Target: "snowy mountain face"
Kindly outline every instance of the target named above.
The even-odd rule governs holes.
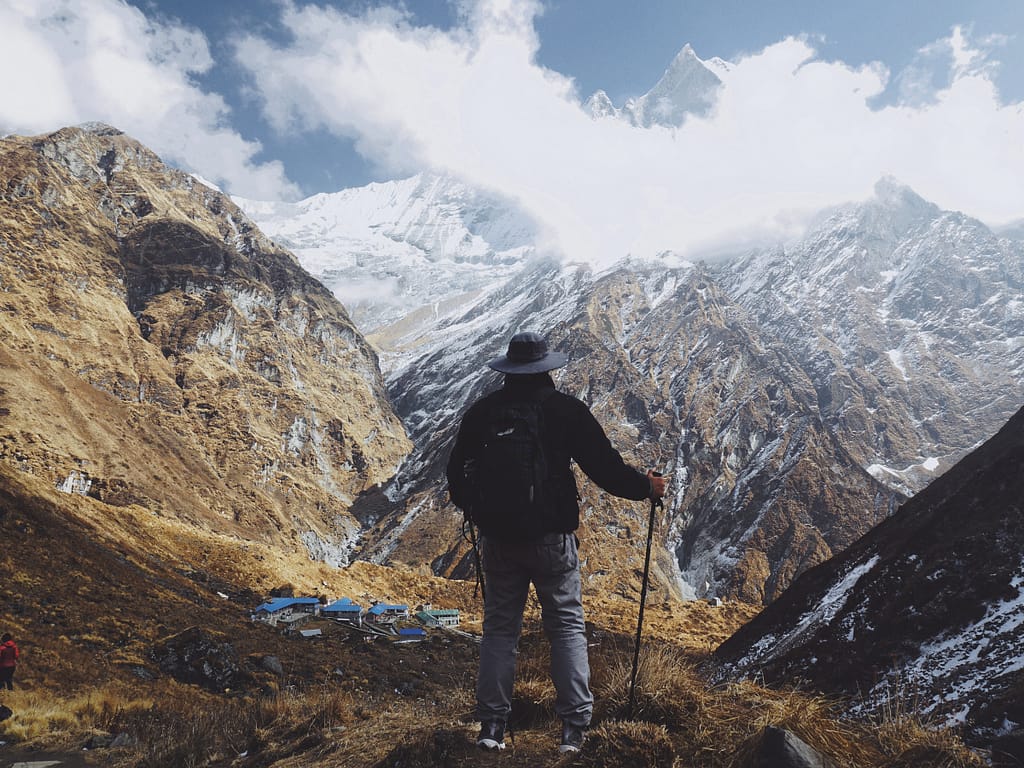
[[[1024,398],[1024,253],[1020,243],[996,237],[982,224],[960,214],[941,211],[904,188],[884,180],[869,203],[833,213],[794,247],[765,250],[717,269],[725,290],[748,311],[759,326],[770,328],[794,351],[814,384],[823,421],[835,434],[842,434],[859,463],[886,484],[913,493],[937,470],[945,469],[982,438],[994,433]]]
[[[722,293],[705,267],[625,263],[598,275],[584,265],[533,264],[501,287],[440,318],[430,330],[395,339],[404,353],[392,356],[388,390],[417,447],[388,491],[392,506],[378,506],[363,522],[372,527],[360,556],[382,562],[433,563],[436,572],[456,574],[465,557],[457,532],[459,513],[444,503],[443,465],[464,407],[501,381],[483,367],[517,328],[545,328],[551,342],[570,355],[571,364],[555,373],[558,386],[587,402],[629,462],[639,467],[660,467],[672,473],[672,494],[659,527],[659,581],[666,592],[691,597],[708,591],[759,603],[773,600],[797,573],[823,560],[887,516],[903,497],[875,480],[821,424],[813,385],[786,350],[748,322],[742,309]],[[609,497],[580,475],[588,585],[594,589],[633,590],[632,576],[640,572],[645,512],[643,506]]]
[[[595,118],[611,117],[624,120],[636,126],[646,128],[654,126],[677,127],[690,115],[706,115],[713,105],[718,87],[722,84],[719,74],[728,68],[728,64],[718,59],[705,62],[698,58],[690,46],[686,45],[671,63],[655,86],[642,96],[628,99],[621,108],[616,108],[606,93],[599,90],[586,101],[585,108]]]
[[[476,292],[509,277],[534,256],[538,225],[511,201],[470,188],[450,177],[420,174],[407,179],[314,196],[296,203],[263,202],[237,198],[233,200],[273,240],[292,251],[306,270],[319,279],[341,300],[364,333],[372,334],[402,319],[419,324],[436,316],[438,302],[464,302]],[[617,109],[602,91],[590,98],[586,107],[594,116],[613,116],[639,126],[679,126],[687,114],[705,114],[712,106],[722,73],[730,65],[717,59],[701,61],[687,44],[650,91]]]
[[[861,710],[875,711],[898,699],[915,701],[922,714],[964,728],[967,734],[982,743],[1024,724],[1024,583],[1022,499],[1024,495],[1024,409],[999,432],[845,552],[799,578],[785,594],[715,651],[724,676],[756,675],[769,681],[804,679],[820,690],[855,696]]]
[[[443,464],[460,412],[497,380],[481,368],[519,328],[542,329],[565,350],[585,350],[585,355],[560,374],[560,385],[591,403],[635,463],[673,468],[674,498],[660,538],[666,553],[666,580],[681,595],[720,594],[769,603],[802,571],[848,545],[1000,426],[1023,396],[1020,244],[995,236],[978,222],[940,210],[899,185],[884,181],[872,202],[830,213],[798,244],[750,253],[743,259],[709,266],[622,263],[598,276],[583,266],[534,263],[474,296],[434,304],[428,316],[377,331],[388,345],[383,361],[393,402],[417,446],[388,492],[391,500],[366,515],[364,558],[434,563],[439,572],[450,572],[461,560],[454,528],[458,513],[443,507]],[[614,516],[633,514],[610,499],[600,500],[608,515],[597,527],[610,532],[621,529]],[[434,538],[431,551],[422,549],[432,530],[452,534]]]
[[[235,202],[258,223],[262,231],[295,254],[305,269],[324,283],[347,308],[365,333],[405,317],[413,310],[480,289],[510,275],[532,255],[537,233],[534,223],[510,203],[475,191],[446,176],[418,175],[407,179],[314,196],[294,204],[260,202],[235,198]]]

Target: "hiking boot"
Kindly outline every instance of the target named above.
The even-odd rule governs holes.
[[[580,750],[586,738],[587,726],[574,725],[563,721],[561,741],[559,748],[559,753],[574,753]]]
[[[477,746],[483,749],[491,751],[501,750],[505,748],[505,744],[503,738],[505,726],[503,722],[497,721],[486,721],[481,723],[481,727],[477,740]]]

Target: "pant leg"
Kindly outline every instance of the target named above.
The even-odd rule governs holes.
[[[496,720],[506,723],[510,714],[514,681],[516,646],[522,629],[523,613],[530,585],[530,575],[522,565],[520,553],[483,538],[480,545],[484,575],[485,598],[483,630],[477,683],[477,716],[480,721]]]
[[[13,690],[13,685],[12,681],[15,667],[4,667],[0,669],[0,688],[5,688],[8,690]]]
[[[556,712],[563,721],[578,726],[588,726],[592,716],[594,698],[589,685],[590,673],[581,590],[581,579],[576,537],[572,534],[546,536],[538,549],[536,566],[532,576],[542,608],[543,624],[551,646],[551,674],[556,690]]]

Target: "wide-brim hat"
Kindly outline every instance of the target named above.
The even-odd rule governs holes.
[[[563,353],[549,350],[546,339],[537,333],[525,332],[516,335],[510,340],[506,354],[490,360],[487,364],[490,368],[506,374],[528,374],[546,372],[566,365],[569,357]]]

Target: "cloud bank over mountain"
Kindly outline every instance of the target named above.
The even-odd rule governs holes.
[[[0,83],[0,134],[35,134],[89,121],[105,121],[144,141],[167,160],[230,188],[246,189],[254,196],[275,197],[299,195],[298,187],[288,180],[281,162],[259,160],[260,143],[245,139],[231,124],[231,113],[221,95],[204,91],[195,79],[215,64],[205,35],[172,21],[156,20],[119,0],[14,0],[0,4],[0,68],[5,74]]]
[[[411,26],[407,17],[393,12],[353,16],[318,8],[285,8],[281,19],[292,40],[283,46],[255,34],[238,39],[237,60],[251,71],[268,117],[283,130],[323,129],[356,138],[365,153],[401,174],[425,167],[446,171],[519,200],[548,229],[550,247],[571,258],[599,261],[672,249],[688,255],[799,233],[808,215],[826,205],[867,198],[879,177],[893,175],[938,203],[997,223],[1019,217],[1024,196],[1024,106],[1002,103],[991,78],[992,61],[958,29],[923,52],[911,87],[909,75],[899,80],[900,90],[914,96],[880,108],[872,103],[885,91],[891,75],[879,64],[856,68],[818,59],[811,41],[791,37],[715,71],[723,83],[708,117],[692,117],[677,127],[636,128],[613,119],[591,119],[570,79],[535,64],[539,43],[532,21],[540,5],[508,1],[475,5],[458,28],[449,31]],[[922,70],[944,59],[950,73],[944,85],[925,95]]]
[[[646,257],[669,249],[691,258],[799,235],[811,214],[829,205],[868,198],[879,177],[893,176],[944,208],[960,210],[995,225],[1021,219],[1024,191],[1024,103],[1004,103],[993,81],[999,40],[976,40],[960,27],[923,49],[911,68],[894,74],[878,63],[855,67],[819,58],[813,40],[792,36],[714,70],[722,82],[710,111],[673,126],[636,127],[613,117],[593,118],[571,78],[537,64],[540,42],[535,23],[544,8],[537,0],[468,0],[459,4],[459,20],[450,30],[418,25],[407,11],[377,7],[353,14],[318,5],[283,2],[273,27],[236,33],[229,48],[244,73],[265,119],[279,132],[329,134],[353,141],[364,156],[397,177],[424,170],[445,172],[518,201],[546,233],[541,248],[574,260],[607,263],[628,254]],[[141,138],[167,158],[221,184],[232,193],[255,199],[295,199],[299,193],[279,162],[261,159],[259,144],[241,136],[221,95],[203,90],[196,78],[213,64],[204,34],[168,21],[153,21],[129,6],[109,0],[44,3],[16,2],[0,12],[0,66],[20,74],[0,85],[0,131],[33,132],[90,119],[103,119]]]

